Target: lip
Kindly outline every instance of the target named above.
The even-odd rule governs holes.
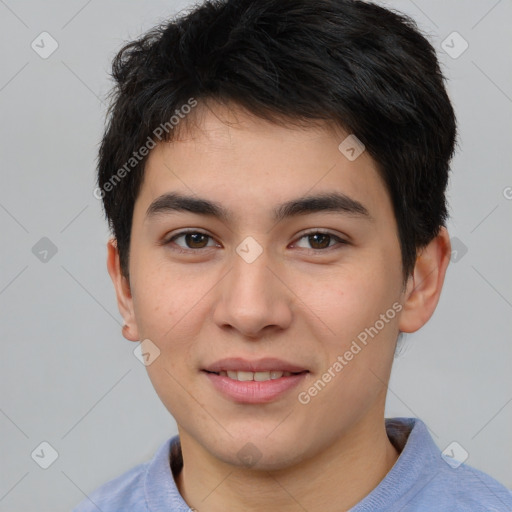
[[[254,404],[261,404],[270,402],[275,400],[297,386],[305,377],[309,373],[306,371],[293,375],[265,381],[240,381],[203,370],[202,372],[209,380],[216,390],[229,399],[237,403]],[[241,370],[243,368],[237,367]]]
[[[273,370],[294,373],[309,371],[306,368],[290,362],[275,358],[263,358],[256,360],[250,360],[242,358],[226,358],[217,361],[202,369],[208,372],[233,371],[247,371],[254,372],[271,371]]]

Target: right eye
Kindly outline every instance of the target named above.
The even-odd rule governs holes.
[[[182,231],[176,234],[166,241],[163,245],[168,245],[172,250],[176,250],[181,253],[192,253],[202,249],[218,246],[210,235],[200,231],[188,230],[190,231]],[[209,239],[212,241],[214,245],[208,245]],[[173,243],[179,248],[177,249],[173,248]],[[177,242],[181,239],[181,243]]]

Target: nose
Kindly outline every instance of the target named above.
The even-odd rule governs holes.
[[[216,303],[213,318],[216,324],[224,330],[235,330],[246,338],[259,339],[272,333],[286,329],[292,321],[292,308],[293,294],[283,282],[278,270],[271,268],[269,259],[265,251],[254,261],[248,263],[234,251],[232,269],[222,281],[218,289],[218,299]]]

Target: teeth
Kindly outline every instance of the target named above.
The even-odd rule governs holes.
[[[232,379],[240,381],[265,381],[277,379],[283,377],[287,377],[292,375],[292,372],[274,371],[251,372],[245,371],[220,371],[219,374],[221,376],[226,376]]]
[[[242,381],[247,381],[254,380],[254,373],[250,372],[243,371],[240,371],[236,372],[237,376],[237,380]]]
[[[270,372],[268,371],[264,372],[255,372],[254,375],[254,380],[257,381],[265,381],[270,380]]]

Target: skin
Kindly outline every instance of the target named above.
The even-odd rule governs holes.
[[[414,332],[428,321],[438,303],[451,250],[446,228],[422,251],[404,288],[396,223],[390,198],[368,152],[350,162],[337,148],[347,134],[328,123],[302,128],[284,127],[256,118],[237,107],[216,106],[213,111],[198,107],[198,124],[182,133],[177,141],[159,144],[148,157],[143,184],[134,209],[128,279],[121,273],[115,240],[109,241],[107,266],[116,290],[119,309],[125,321],[124,336],[131,341],[149,339],[160,349],[160,355],[147,369],[155,390],[178,424],[185,467],[175,480],[186,503],[200,511],[347,511],[375,488],[394,464],[399,455],[387,437],[383,418],[386,394],[398,332]],[[268,404],[237,404],[221,395],[200,369],[222,358],[231,356],[252,359],[275,356],[310,370],[299,387]],[[273,222],[271,212],[276,205],[314,193],[340,191],[365,205],[372,219],[342,213],[317,212]],[[374,324],[395,302],[403,308],[307,405],[298,402],[298,393],[311,387],[349,347],[358,334]],[[173,212],[146,219],[147,208],[161,193],[178,192],[219,202],[234,215],[228,222],[188,212]],[[256,239],[264,252],[249,264],[234,250],[248,235]],[[183,237],[169,241],[178,231],[195,228],[212,236],[195,245]],[[237,454],[249,441],[258,448],[259,460],[246,467]],[[326,231],[348,242],[342,245],[334,238],[316,244],[303,234],[306,230]]]

